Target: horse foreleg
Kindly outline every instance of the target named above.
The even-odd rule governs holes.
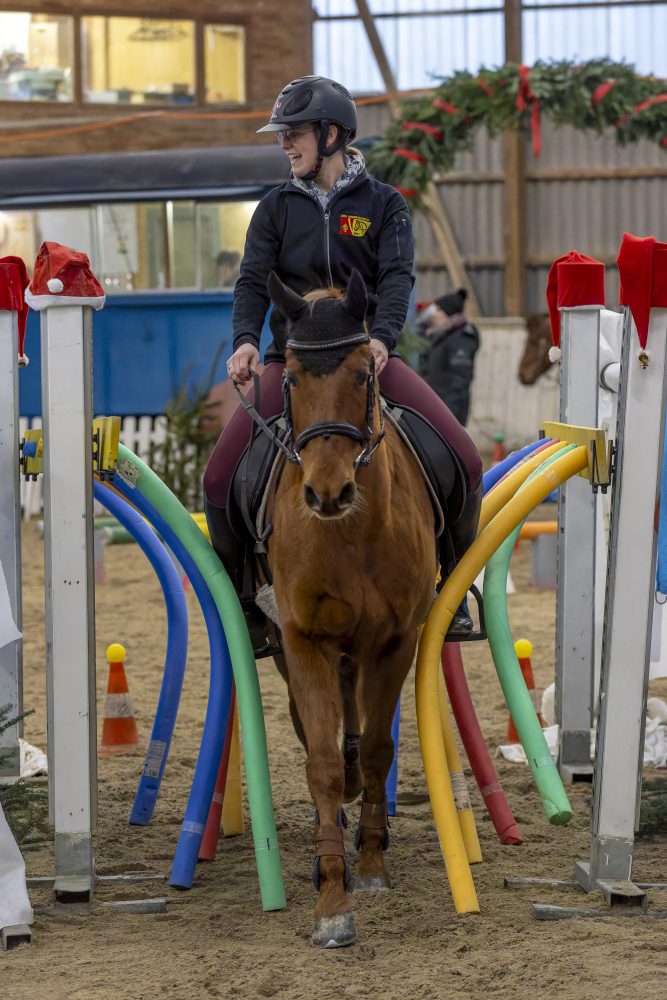
[[[348,873],[340,814],[345,782],[344,760],[336,742],[342,715],[342,703],[338,672],[340,652],[326,644],[315,644],[293,624],[288,624],[284,632],[291,690],[303,727],[307,749],[306,773],[309,787],[317,812],[313,836],[315,847],[313,880],[319,892],[315,913],[313,944],[323,947],[341,947],[352,943],[356,938],[356,929],[347,890]]]
[[[410,668],[416,642],[416,634],[412,633],[391,640],[380,653],[377,661],[363,671],[361,700],[364,717],[364,729],[360,744],[360,761],[364,784],[364,799],[354,845],[361,850],[355,881],[355,891],[374,891],[392,888],[384,857],[389,838],[386,793],[386,780],[393,761],[394,751],[391,729],[396,706],[402,686]]]
[[[297,737],[307,751],[306,740],[304,730],[292,692],[290,684],[288,669],[284,654],[280,654],[274,654],[273,658],[279,673],[285,682],[288,688],[289,710],[295,732]]]
[[[339,667],[339,680],[343,706],[343,738],[342,751],[345,763],[345,779],[344,802],[350,802],[357,798],[362,788],[361,772],[359,762],[360,723],[357,701],[357,689],[358,663],[346,655],[342,655]]]

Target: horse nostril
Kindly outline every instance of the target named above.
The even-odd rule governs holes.
[[[339,509],[343,509],[349,507],[354,501],[356,494],[356,487],[354,481],[349,481],[343,488],[337,500],[337,505]]]
[[[306,504],[314,510],[319,510],[321,505],[319,498],[313,489],[308,483],[304,487],[304,496]]]

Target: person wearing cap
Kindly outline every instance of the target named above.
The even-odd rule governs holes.
[[[466,424],[469,412],[470,386],[473,378],[474,358],[480,344],[479,332],[473,324],[468,321],[464,313],[464,308],[467,292],[464,287],[457,291],[443,296],[424,311],[421,323],[421,333],[432,345],[422,361],[424,379],[443,401],[462,426]]]
[[[287,287],[301,295],[321,287],[346,288],[352,269],[359,271],[367,286],[369,305],[366,317],[381,391],[395,403],[417,409],[440,432],[457,455],[465,477],[465,507],[452,531],[457,559],[474,539],[481,500],[481,459],[472,441],[441,400],[394,352],[406,318],[413,282],[414,256],[411,219],[404,197],[394,188],[368,176],[362,154],[350,144],[356,135],[357,117],[354,100],[342,84],[317,75],[294,80],[281,91],[273,107],[269,123],[258,132],[273,134],[291,162],[291,179],[262,197],[251,219],[234,296],[233,321],[233,353],[227,363],[228,376],[239,384],[250,382],[260,360],[259,347],[261,331],[271,304],[266,281],[273,270]],[[243,548],[228,524],[225,508],[234,471],[250,437],[251,419],[240,405],[223,431],[209,459],[204,478],[205,504],[211,539],[239,594],[242,588]],[[285,362],[286,319],[274,308],[268,317],[273,340],[264,357],[265,366],[260,379],[260,414],[266,420],[283,412],[282,375]],[[252,600],[241,599],[255,649],[261,646],[264,622]],[[252,388],[247,399],[255,400]],[[472,628],[469,618],[462,625]]]

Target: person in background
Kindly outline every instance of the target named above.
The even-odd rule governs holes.
[[[420,323],[420,332],[432,345],[422,361],[422,374],[425,380],[452,412],[462,426],[466,424],[469,415],[470,387],[473,377],[475,355],[480,345],[480,336],[475,326],[468,321],[464,313],[464,306],[467,295],[466,289],[462,288],[457,291],[443,296],[425,310]]]
[[[222,250],[217,254],[216,263],[219,280],[219,286],[222,288],[234,288],[237,280],[240,274],[240,254],[235,251]]]

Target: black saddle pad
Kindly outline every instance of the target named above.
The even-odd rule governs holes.
[[[456,454],[430,422],[415,410],[395,403],[385,397],[388,407],[395,416],[418,457],[437,497],[446,519],[450,524],[455,523],[463,509],[467,493],[465,475]],[[247,540],[248,529],[244,511],[254,526],[278,451],[277,447],[262,430],[255,428],[254,440],[244,450],[231,481],[227,506],[230,525],[240,542]],[[282,437],[284,432],[280,424],[282,414],[266,422]]]
[[[456,454],[442,436],[428,420],[412,408],[398,404],[384,397],[389,409],[410,442],[421,463],[425,473],[433,489],[447,521],[451,524],[456,522],[463,509],[467,493],[465,473]]]
[[[279,449],[261,428],[255,427],[253,440],[246,447],[237,465],[230,485],[227,503],[227,514],[230,525],[237,538],[242,542],[246,540],[249,531],[243,511],[256,527],[257,518],[266,487]],[[282,419],[282,413],[266,421],[282,440],[284,430],[279,423]]]

